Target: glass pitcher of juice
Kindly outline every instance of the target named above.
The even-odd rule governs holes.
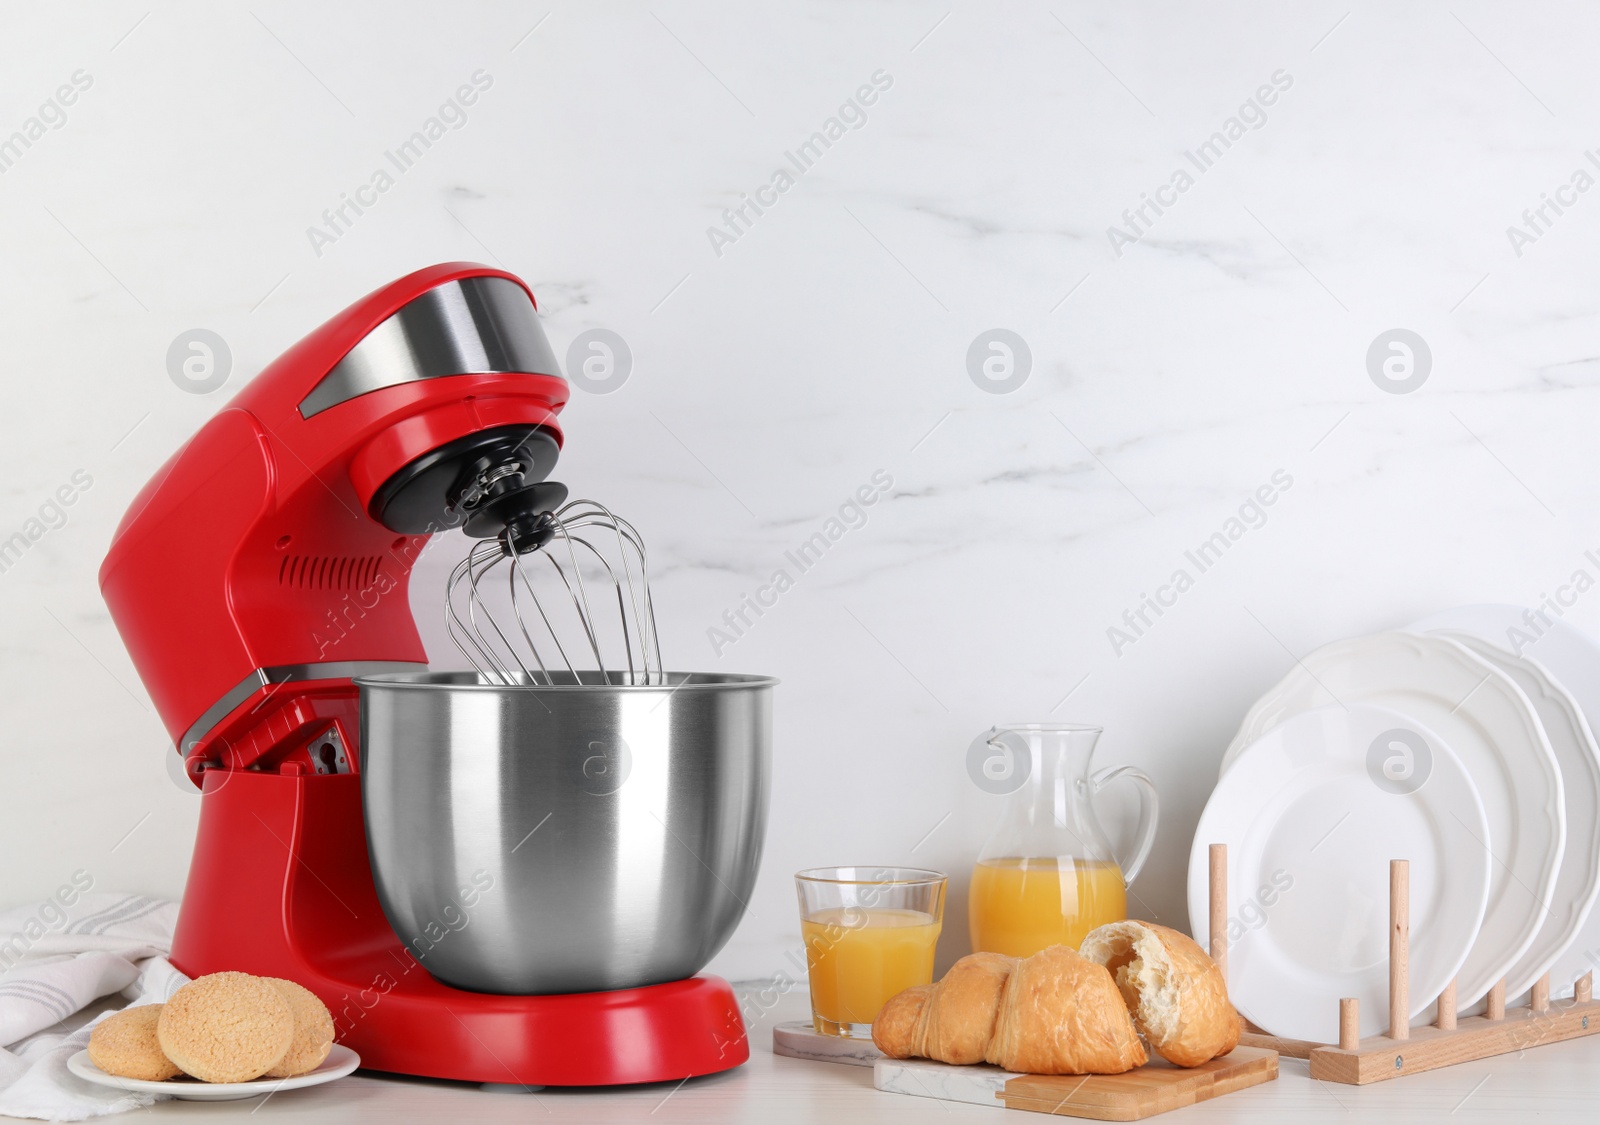
[[[1149,776],[1129,766],[1091,772],[1091,758],[1102,728],[1078,726],[1019,725],[992,729],[975,741],[968,759],[976,780],[988,791],[1009,794],[1006,812],[979,855],[969,893],[969,925],[972,949],[1025,957],[1057,943],[1077,948],[1086,934],[1097,926],[1127,918],[1126,889],[1142,867],[1153,845],[1159,814],[1158,794]],[[1125,863],[1119,860],[1094,810],[1094,798],[1109,782],[1128,779],[1138,786],[1141,806],[1133,853]]]

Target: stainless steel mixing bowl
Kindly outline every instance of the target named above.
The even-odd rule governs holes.
[[[681,979],[697,973],[727,941],[744,911],[757,872],[766,822],[773,678],[668,672],[666,686],[603,686],[597,673],[552,685],[491,685],[473,672],[376,675],[356,678],[361,697],[361,776],[367,840],[378,896],[390,923],[424,968],[447,985],[480,992],[528,994],[613,990]]]

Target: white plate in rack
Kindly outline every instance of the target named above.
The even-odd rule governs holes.
[[[1322,706],[1369,704],[1390,707],[1436,733],[1460,758],[1481,797],[1488,823],[1488,836],[1477,838],[1476,851],[1493,853],[1489,906],[1483,928],[1459,975],[1458,1002],[1462,1008],[1482,998],[1532,947],[1551,904],[1565,846],[1566,816],[1560,768],[1531,701],[1507,675],[1454,640],[1436,635],[1390,632],[1331,643],[1306,656],[1253,706],[1224,757],[1224,779],[1245,747],[1291,716]]]
[[[360,1059],[356,1052],[339,1044],[333,1044],[329,1055],[320,1066],[305,1074],[287,1078],[272,1079],[264,1078],[238,1083],[205,1083],[185,1077],[166,1081],[146,1081],[108,1074],[96,1066],[85,1049],[69,1057],[67,1064],[70,1072],[81,1079],[99,1085],[135,1092],[170,1096],[185,1100],[214,1101],[239,1100],[295,1090],[327,1083],[351,1074],[359,1067]]]
[[[1492,857],[1478,843],[1488,832],[1484,807],[1461,761],[1437,734],[1396,710],[1354,703],[1321,707],[1293,716],[1249,745],[1220,780],[1200,819],[1190,860],[1188,893],[1191,924],[1202,947],[1209,944],[1209,844],[1228,844],[1229,994],[1241,1013],[1270,1034],[1325,1043],[1337,1042],[1339,998],[1359,998],[1362,1036],[1382,1032],[1388,1023],[1389,859],[1406,857],[1410,868],[1410,1015],[1422,1014],[1463,965],[1483,923],[1491,880]]]
[[[1600,645],[1563,621],[1513,606],[1483,605],[1451,609],[1414,624],[1410,630],[1454,636],[1510,675],[1524,691],[1540,716],[1561,769],[1566,815],[1567,841],[1552,903],[1533,946],[1508,973],[1508,1001],[1522,993],[1544,972],[1550,972],[1553,997],[1570,997],[1576,977],[1600,967],[1600,920],[1594,908],[1600,893],[1600,750],[1592,730],[1600,718]]]

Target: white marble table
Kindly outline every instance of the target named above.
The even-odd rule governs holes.
[[[185,1123],[298,1121],[391,1123],[573,1121],[718,1123],[759,1121],[764,1125],[803,1122],[827,1123],[941,1121],[949,1119],[1000,1122],[1003,1111],[875,1091],[870,1068],[803,1061],[771,1054],[771,1026],[805,1016],[806,998],[793,993],[779,1001],[752,1030],[751,1061],[731,1073],[691,1081],[614,1091],[546,1089],[537,1093],[492,1093],[462,1085],[359,1074],[323,1089],[232,1104],[165,1103],[119,1120],[163,1119]],[[1354,1122],[1404,1123],[1437,1120],[1495,1122],[1536,1115],[1541,1122],[1592,1122],[1600,1105],[1600,1044],[1579,1040],[1360,1089],[1310,1081],[1303,1062],[1283,1060],[1278,1081],[1164,1117],[1176,1125],[1212,1123]]]

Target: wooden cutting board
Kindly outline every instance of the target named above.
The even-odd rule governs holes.
[[[1125,1074],[1109,1076],[1053,1076],[1017,1074],[989,1066],[957,1066],[917,1059],[901,1060],[880,1059],[874,1066],[874,1086],[880,1090],[969,1103],[1105,1121],[1136,1121],[1272,1080],[1278,1076],[1278,1052],[1266,1049],[1240,1046],[1226,1056],[1194,1068],[1177,1068],[1158,1060]]]

